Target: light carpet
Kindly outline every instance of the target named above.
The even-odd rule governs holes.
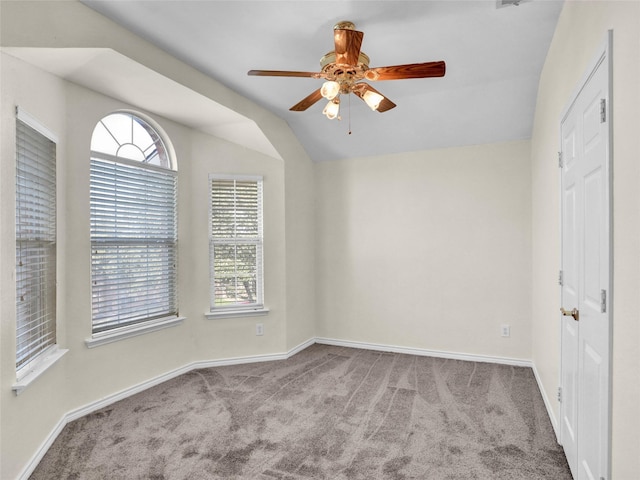
[[[67,424],[32,475],[32,479],[157,479],[248,479],[269,480],[338,479],[528,480],[535,479],[572,480],[562,449],[558,446],[531,368],[390,353],[315,344],[287,360],[194,370]]]

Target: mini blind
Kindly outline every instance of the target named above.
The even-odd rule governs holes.
[[[95,334],[167,316],[177,315],[177,250],[176,199],[177,183],[176,172],[117,159],[109,159],[107,155],[93,153],[91,158],[90,179],[92,298],[92,330]]]
[[[33,360],[56,343],[56,143],[20,119],[20,110],[16,122],[16,308],[17,321],[16,342],[16,369],[20,378],[20,370],[25,371]]]
[[[210,288],[211,310],[226,308],[261,308],[263,304],[263,234],[262,177],[210,175],[210,182]]]

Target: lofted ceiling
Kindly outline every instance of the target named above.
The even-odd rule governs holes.
[[[168,0],[142,1],[82,0],[85,4],[284,119],[314,161],[321,161],[525,139],[531,136],[538,81],[563,2],[559,0],[529,0],[517,5],[498,7],[496,0],[387,1],[270,1]],[[328,120],[322,113],[324,99],[303,112],[292,112],[288,109],[321,86],[322,79],[248,76],[247,71],[253,69],[311,71],[320,71],[319,59],[333,48],[333,25],[342,20],[351,20],[364,35],[362,50],[371,58],[370,67],[445,60],[447,66],[446,77],[372,82],[374,87],[398,105],[385,113],[372,111],[353,94],[341,100],[341,120]]]

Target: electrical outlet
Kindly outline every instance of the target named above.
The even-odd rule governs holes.
[[[256,326],[256,336],[260,336],[264,335],[264,325],[261,323],[257,323]]]
[[[504,337],[510,337],[510,325],[504,324],[502,325],[501,326],[501,336]]]

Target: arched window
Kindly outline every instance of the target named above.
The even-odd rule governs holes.
[[[130,113],[120,112],[111,114],[103,118],[96,126],[92,135],[91,148],[92,152],[98,152],[113,157],[135,161],[148,165],[153,165],[168,169],[173,169],[167,150],[158,132],[144,120]]]
[[[128,112],[117,112],[104,117],[94,128],[91,143],[90,191],[91,232],[92,332],[94,338],[148,322],[155,324],[177,314],[177,250],[176,205],[177,177],[175,166],[161,134],[147,120]]]

